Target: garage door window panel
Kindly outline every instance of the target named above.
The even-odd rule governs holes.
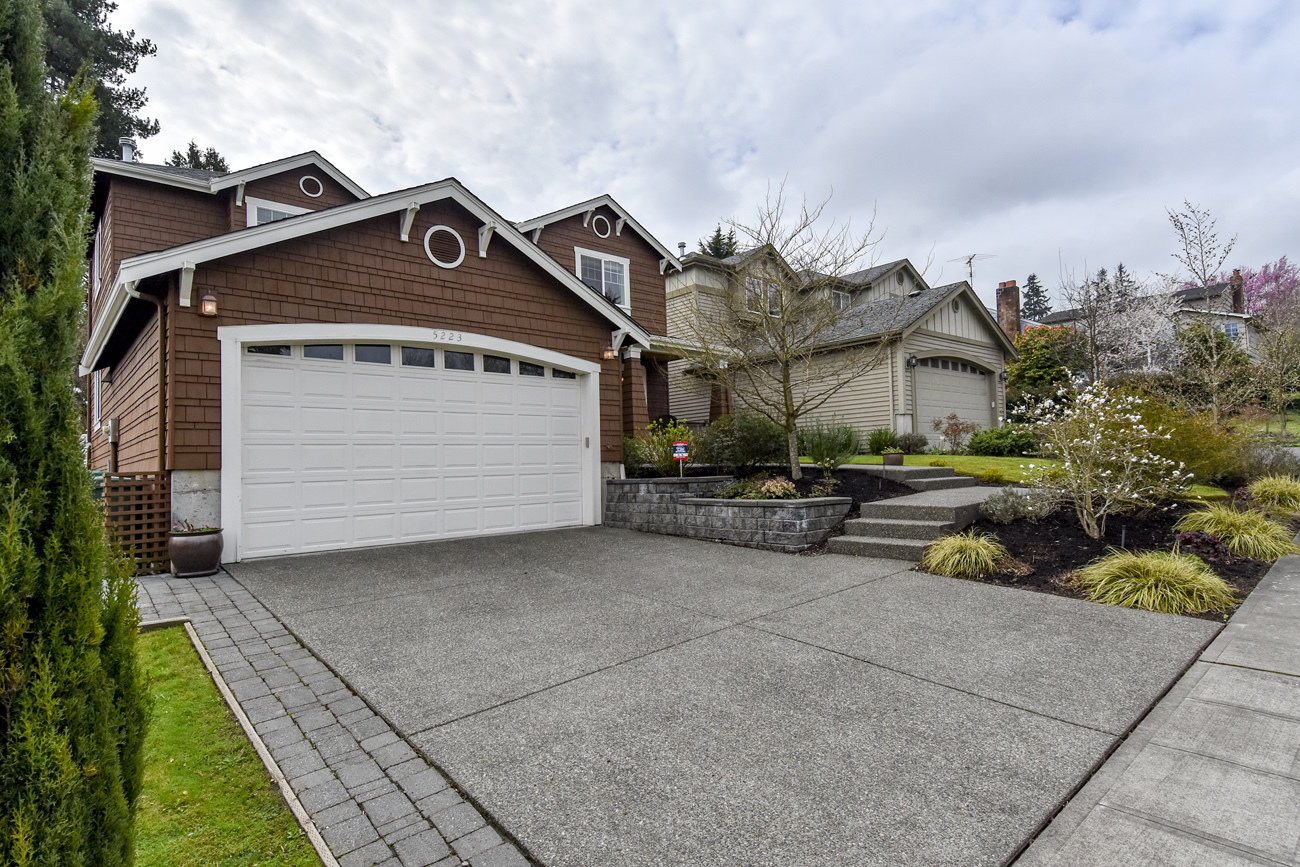
[[[436,350],[431,348],[409,347],[403,346],[402,351],[402,366],[429,368],[436,368]]]
[[[444,352],[444,365],[448,370],[465,371],[475,371],[474,354],[448,350]]]
[[[357,344],[355,348],[355,360],[360,363],[379,364],[391,364],[391,345],[371,345]]]
[[[310,344],[303,347],[304,357],[310,359],[318,359],[343,361],[343,344]]]

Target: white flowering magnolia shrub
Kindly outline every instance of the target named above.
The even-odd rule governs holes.
[[[1108,517],[1146,509],[1166,503],[1186,490],[1192,478],[1182,464],[1156,455],[1152,445],[1171,436],[1164,428],[1149,429],[1143,424],[1139,410],[1143,399],[1118,393],[1102,383],[1094,383],[1066,402],[1063,393],[1032,406],[1022,414],[1024,422],[1037,428],[1044,439],[1043,453],[1061,459],[1061,464],[1053,466],[1026,466],[1030,479],[1063,501],[1073,505],[1081,525],[1091,538],[1101,537]]]

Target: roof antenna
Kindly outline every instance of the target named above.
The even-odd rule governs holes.
[[[962,262],[966,264],[968,268],[968,282],[973,289],[973,263],[976,261],[981,261],[997,257],[993,254],[985,254],[973,253],[966,256],[963,256],[948,260],[951,262]]]

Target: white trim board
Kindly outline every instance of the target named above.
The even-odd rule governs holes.
[[[616,327],[626,329],[631,337],[643,345],[649,345],[650,334],[627,314],[526,239],[519,231],[454,179],[447,179],[430,184],[262,225],[123,260],[104,306],[88,340],[80,362],[81,376],[97,368],[105,346],[120,320],[129,299],[128,289],[143,279],[177,270],[187,263],[196,265],[380,216],[406,211],[412,204],[423,204],[448,199],[454,201],[483,223],[496,223],[496,232]]]
[[[260,198],[245,196],[244,201],[244,206],[246,210],[246,224],[248,228],[259,225],[255,220],[256,208],[262,207],[295,216],[311,213],[311,209],[299,207]]]
[[[578,376],[581,398],[580,411],[583,427],[582,487],[584,492],[581,521],[586,527],[600,523],[601,484],[600,467],[600,364],[536,346],[469,332],[407,326],[369,325],[338,323],[275,324],[219,327],[221,384],[221,521],[226,542],[221,562],[237,562],[241,559],[242,507],[242,378],[244,347],[251,344],[297,343],[310,342],[356,343],[361,342],[421,344],[440,348],[465,349],[517,357],[574,372]]]
[[[319,169],[358,198],[369,198],[370,194],[334,166],[315,150],[229,173],[214,175],[208,179],[188,177],[167,171],[163,168],[146,164],[128,163],[115,159],[92,158],[93,170],[109,174],[118,175],[211,194],[279,173],[309,166]]]

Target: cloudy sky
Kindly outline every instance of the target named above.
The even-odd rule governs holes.
[[[161,119],[162,134],[141,143],[146,162],[158,162],[191,139],[219,149],[235,169],[314,148],[374,194],[454,175],[507,218],[521,220],[608,191],[666,244],[694,243],[722,219],[750,220],[771,181],[816,200],[834,193],[828,212],[865,230],[875,208],[879,261],[908,257],[935,283],[964,278],[966,266],[948,261],[974,252],[997,257],[976,263],[975,286],[987,300],[997,282],[1036,273],[1052,289],[1063,273],[1124,263],[1141,276],[1172,270],[1175,241],[1164,211],[1187,199],[1213,211],[1222,237],[1240,236],[1230,266],[1257,265],[1300,250],[1300,110],[1300,5],[1288,0],[1037,0],[939,0],[745,3],[734,0],[683,2],[456,0],[401,3],[345,0],[122,0],[111,22],[156,41],[159,54],[144,61],[132,82],[148,89],[147,115]]]

